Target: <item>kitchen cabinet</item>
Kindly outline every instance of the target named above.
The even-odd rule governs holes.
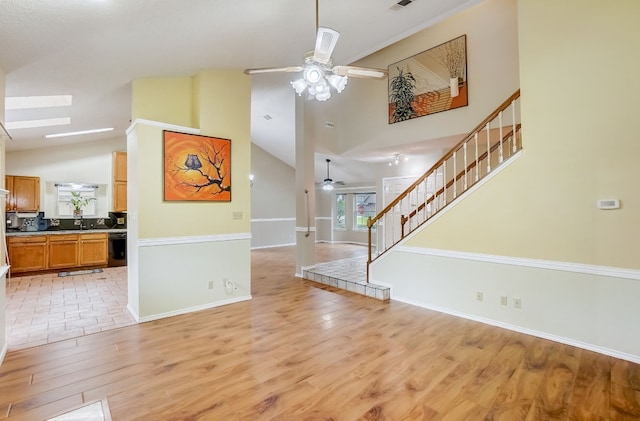
[[[48,266],[48,245],[47,236],[43,235],[34,236],[12,237],[7,237],[7,246],[9,258],[10,269],[12,273],[46,270]]]
[[[106,265],[108,262],[108,242],[106,233],[95,233],[93,234],[81,234],[79,240],[79,245],[78,266],[89,266]]]
[[[5,178],[5,188],[10,191],[6,204],[6,211],[21,212],[39,212],[40,208],[40,177],[16,176],[7,175]]]
[[[57,234],[40,235],[12,236],[7,237],[8,254],[12,273],[52,270],[57,269],[69,269],[93,266],[106,266],[108,262],[108,235],[105,231],[101,233]]]
[[[48,269],[63,268],[69,268],[78,266],[79,244],[78,235],[72,234],[65,234],[63,235],[50,235],[48,239],[49,243],[48,250]]]
[[[127,210],[127,153],[118,151],[113,153],[113,212],[123,212]]]

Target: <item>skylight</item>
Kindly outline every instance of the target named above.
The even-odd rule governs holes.
[[[31,96],[9,97],[5,97],[5,106],[6,110],[14,110],[38,108],[60,107],[72,105],[72,95],[53,95],[51,96]]]
[[[9,130],[16,129],[20,129],[42,127],[62,125],[70,125],[71,121],[70,117],[63,117],[61,118],[55,118],[36,120],[26,120],[22,121],[6,122],[6,128]]]

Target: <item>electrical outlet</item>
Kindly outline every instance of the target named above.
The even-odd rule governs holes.
[[[214,285],[214,284],[213,280],[209,280],[208,283],[208,289],[213,289]]]
[[[483,301],[483,292],[476,292],[476,300],[479,301]]]
[[[521,299],[519,298],[514,298],[514,308],[521,309]]]
[[[501,296],[500,299],[500,304],[504,306],[507,306],[508,304],[508,300],[507,296]]]

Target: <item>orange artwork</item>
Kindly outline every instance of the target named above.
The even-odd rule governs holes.
[[[164,201],[231,201],[231,140],[220,138],[174,132],[165,130],[163,134],[164,140]]]

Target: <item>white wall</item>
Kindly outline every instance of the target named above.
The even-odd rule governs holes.
[[[252,154],[251,173],[255,176],[251,192],[251,231],[252,235],[251,248],[259,248],[295,244],[295,170],[285,163],[252,143]]]
[[[390,284],[392,299],[542,337],[640,363],[640,346],[637,323],[640,318],[640,308],[637,304],[637,298],[640,294],[640,274],[583,265],[558,264],[546,261],[514,258],[404,246],[387,254],[371,266],[371,283]],[[500,296],[507,296],[507,306],[500,304]],[[521,300],[521,309],[513,307],[516,298]],[[476,299],[476,292],[483,292],[483,302]]]

